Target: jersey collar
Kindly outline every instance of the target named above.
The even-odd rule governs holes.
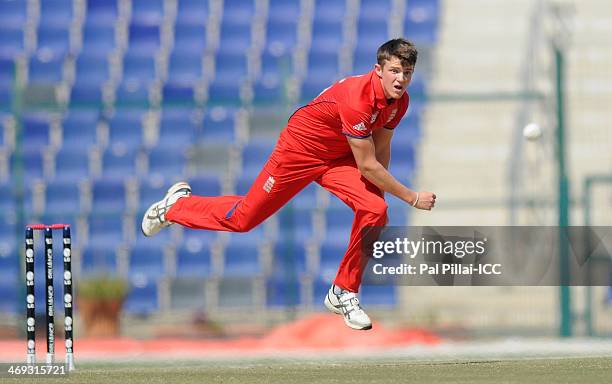
[[[383,88],[380,79],[377,74],[375,70],[371,70],[371,81],[374,91],[374,105],[376,109],[381,110],[388,107],[392,105],[396,100],[391,103],[387,103],[387,98],[385,97]]]

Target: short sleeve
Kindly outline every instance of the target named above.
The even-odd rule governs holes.
[[[396,111],[394,108],[388,118],[388,121],[384,124],[384,128],[389,129],[395,129],[405,114],[408,108],[409,101],[407,97],[405,102],[401,102],[398,106]]]
[[[342,133],[347,136],[357,138],[366,138],[371,136],[372,130],[370,121],[371,115],[365,112],[356,110],[342,104],[339,104],[339,112],[342,125]]]

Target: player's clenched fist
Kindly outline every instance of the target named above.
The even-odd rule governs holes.
[[[421,191],[423,192],[418,192],[415,202],[413,204],[414,207],[423,210],[430,210],[435,207],[436,196],[434,193],[425,191]]]

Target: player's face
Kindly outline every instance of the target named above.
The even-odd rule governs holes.
[[[393,57],[389,60],[386,60],[383,65],[375,64],[376,72],[380,78],[386,98],[391,99],[398,99],[402,97],[411,80],[414,69],[414,66],[406,67],[402,66],[400,59]]]

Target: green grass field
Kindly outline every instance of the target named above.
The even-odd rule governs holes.
[[[545,358],[508,360],[477,360],[422,362],[394,360],[362,361],[341,361],[325,363],[320,361],[265,361],[240,363],[236,362],[202,363],[187,362],[159,363],[82,363],[78,365],[78,370],[67,378],[57,379],[44,379],[44,383],[122,383],[126,384],[181,383],[299,383],[391,383],[395,382],[428,383],[603,383],[612,383],[612,358],[576,358],[552,359]],[[19,383],[40,382],[40,379],[22,379]],[[14,382],[10,378],[2,382]]]

